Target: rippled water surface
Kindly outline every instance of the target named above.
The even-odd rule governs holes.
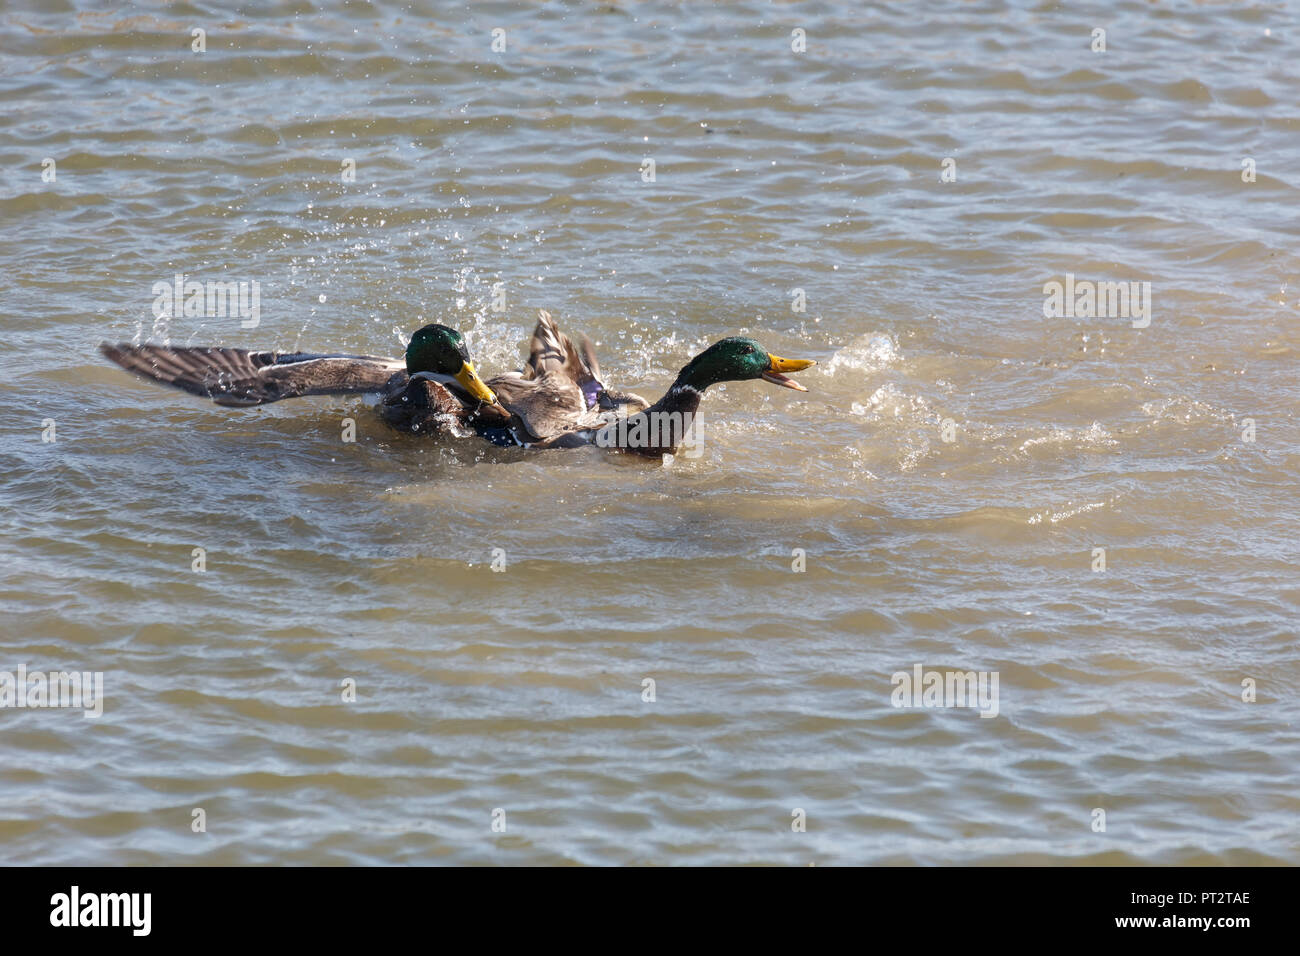
[[[1300,760],[1297,554],[1300,30],[1292,4],[983,2],[762,4],[322,2],[109,4],[8,3],[0,15],[0,612],[0,669],[103,671],[105,713],[0,708],[0,844],[5,860],[48,863],[1300,863]],[[703,454],[661,467],[589,450],[533,453],[401,436],[380,422],[369,397],[318,397],[235,411],[134,379],[97,356],[100,339],[398,354],[410,329],[437,320],[465,330],[481,367],[516,368],[538,307],[595,339],[611,381],[656,396],[700,346],[728,334],[752,335],[777,354],[817,359],[805,394],[747,381],[709,391]],[[175,276],[260,283],[260,325],[230,317],[154,318],[152,284]],[[998,712],[891,706],[892,674],[915,668],[998,673]],[[1151,319],[1044,317],[1044,284],[1065,278],[1151,283]]]

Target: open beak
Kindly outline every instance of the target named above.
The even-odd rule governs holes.
[[[498,402],[495,394],[483,381],[478,375],[471,363],[467,361],[463,365],[461,369],[455,376],[456,380],[466,392],[480,401],[490,405]]]
[[[769,354],[769,368],[760,376],[764,380],[783,387],[801,391],[809,391],[806,387],[785,376],[782,372],[797,372],[817,364],[813,360],[787,359]]]

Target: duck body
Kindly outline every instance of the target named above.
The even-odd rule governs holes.
[[[591,442],[600,446],[651,458],[661,458],[665,455],[675,455],[680,445],[688,442],[692,435],[698,440],[699,428],[698,410],[703,396],[703,390],[676,382],[661,399],[645,410],[607,424],[591,436]]]
[[[517,444],[532,448],[572,447],[590,443],[581,435],[588,431],[602,427],[620,416],[648,407],[648,403],[639,396],[606,388],[600,379],[600,368],[590,342],[581,336],[579,346],[560,330],[549,313],[542,309],[530,343],[528,358],[522,371],[505,374],[490,380],[490,384],[511,416],[510,431]]]
[[[422,435],[466,438],[492,430],[510,427],[510,415],[500,405],[481,402],[466,394],[454,386],[418,372],[415,376],[407,376],[395,387],[382,394],[379,409],[381,417],[397,430]]]

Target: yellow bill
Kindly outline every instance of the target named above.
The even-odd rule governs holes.
[[[494,404],[498,401],[495,394],[479,376],[470,362],[465,362],[459,372],[455,375],[455,379],[468,394],[482,402],[489,404]]]
[[[815,360],[787,359],[769,353],[769,368],[760,376],[766,381],[788,388],[801,391],[809,391],[806,387],[785,376],[783,372],[798,372],[816,364]]]

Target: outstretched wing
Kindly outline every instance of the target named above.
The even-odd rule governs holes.
[[[344,394],[387,390],[396,376],[398,383],[406,380],[405,366],[403,360],[370,356],[285,353],[217,347],[175,347],[101,343],[100,350],[106,357],[132,373],[207,398],[222,406],[252,406],[310,394]]]

